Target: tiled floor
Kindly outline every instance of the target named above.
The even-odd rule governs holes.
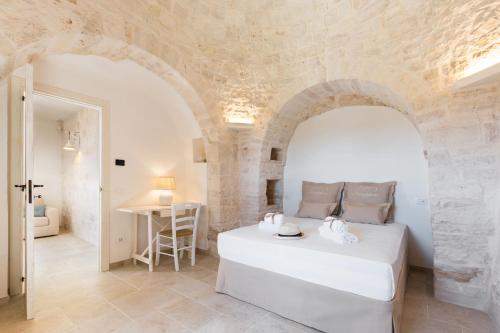
[[[36,240],[36,319],[29,321],[23,320],[23,299],[14,299],[10,303],[0,306],[0,332],[138,332],[142,333],[157,332],[253,332],[257,333],[274,332],[313,332],[314,330],[285,319],[259,308],[224,295],[216,294],[213,290],[218,262],[215,258],[201,255],[197,256],[197,266],[191,267],[184,259],[179,273],[174,272],[172,261],[162,256],[162,263],[154,273],[149,273],[144,265],[129,265],[104,273],[97,273],[97,254],[94,247],[69,234]],[[447,332],[470,333],[493,332],[490,320],[484,313],[439,302],[432,298],[431,278],[423,273],[411,271],[406,299],[403,333],[412,332]]]

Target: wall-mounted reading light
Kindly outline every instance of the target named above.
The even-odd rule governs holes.
[[[243,97],[237,98],[232,98],[229,104],[224,106],[225,110],[224,118],[229,127],[234,128],[247,128],[252,127],[255,122],[256,116],[258,112],[258,108],[251,102],[249,98]]]
[[[74,132],[68,131],[68,137],[67,141],[63,147],[64,150],[70,151],[74,151],[79,149],[80,143],[80,139],[79,132]]]
[[[475,87],[479,85],[489,83],[500,80],[500,49],[499,47],[486,55],[471,62],[464,70],[464,76],[455,82],[454,89],[458,90]]]
[[[231,115],[226,115],[226,123],[227,123],[229,127],[236,128],[245,128],[252,127],[255,121],[256,120],[252,117],[247,115],[241,114],[229,114]]]

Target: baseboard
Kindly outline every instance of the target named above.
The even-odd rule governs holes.
[[[132,263],[132,259],[130,258],[128,259],[127,259],[115,262],[109,264],[109,270],[119,268]]]
[[[6,296],[1,298],[0,299],[0,305],[2,305],[8,303],[10,299],[10,296]]]
[[[423,272],[428,274],[433,275],[433,269],[431,268],[410,265],[410,271]]]

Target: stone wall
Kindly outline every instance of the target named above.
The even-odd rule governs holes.
[[[483,309],[488,308],[489,292],[488,287],[494,277],[491,270],[497,253],[494,249],[495,234],[498,230],[497,214],[498,176],[499,164],[498,147],[499,139],[498,115],[500,103],[498,87],[492,86],[471,92],[453,94],[428,107],[439,115],[432,121],[425,122],[421,127],[423,135],[429,146],[430,176],[430,191],[432,206],[433,239],[435,250],[435,293],[438,298]]]
[[[99,122],[99,112],[92,109],[82,109],[63,122],[62,145],[66,144],[69,130],[74,136],[77,132],[78,138],[74,137],[72,141],[78,148],[74,151],[68,151],[60,149],[62,156],[62,190],[63,194],[62,211],[62,221],[63,227],[69,230],[75,235],[91,244],[98,246],[99,242],[100,195],[99,190],[100,183]]]
[[[37,0],[29,3],[12,1],[0,4],[0,72],[3,77],[17,66],[47,54],[64,53],[95,54],[113,59],[128,58],[148,68],[173,84],[192,109],[204,134],[208,152],[208,202],[210,209],[211,239],[214,243],[217,232],[252,222],[266,210],[265,181],[270,174],[279,176],[285,161],[267,163],[269,149],[276,143],[285,149],[296,125],[302,120],[330,106],[329,98],[342,99],[341,95],[354,95],[363,104],[374,102],[395,106],[411,118],[420,132],[429,155],[432,215],[435,250],[436,295],[442,299],[482,309],[489,308],[491,294],[498,301],[498,274],[491,276],[495,253],[494,234],[499,227],[496,212],[498,177],[499,89],[492,84],[469,92],[453,92],[453,83],[462,76],[465,68],[498,47],[500,3],[494,0],[429,1],[425,0],[331,0],[308,1],[281,0],[231,1],[209,0],[191,1],[161,0],[132,1],[110,0]],[[287,103],[303,93],[310,94],[308,88],[345,79],[366,83],[363,89],[327,92],[317,99],[313,92],[308,98],[312,101],[300,112],[291,115],[287,110]],[[229,130],[223,121],[232,111],[255,119],[254,128],[242,131]]]
[[[489,310],[493,320],[497,324],[497,329],[500,328],[500,239],[499,234],[500,224],[497,224],[496,232],[497,236],[496,259],[496,265],[493,272],[493,276],[490,293],[492,298]]]

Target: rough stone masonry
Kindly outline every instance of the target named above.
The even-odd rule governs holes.
[[[253,222],[268,209],[266,197],[266,180],[282,178],[284,162],[268,161],[270,148],[278,148],[284,153],[295,128],[304,119],[339,106],[348,105],[388,105],[406,114],[419,130],[428,155],[434,251],[435,293],[439,299],[489,311],[500,325],[500,247],[498,210],[500,118],[499,86],[492,84],[461,92],[453,91],[453,83],[463,75],[464,68],[499,47],[500,24],[499,20],[500,2],[493,0],[318,0],[314,1],[278,0],[233,1],[225,0],[150,0],[138,1],[104,0],[35,0],[31,1],[3,1],[0,5],[0,75],[4,77],[17,67],[45,55],[67,53],[100,55],[112,59],[130,58],[173,84],[191,108],[203,132],[208,151],[209,170],[208,191],[210,218],[210,237],[213,246],[218,232]],[[242,132],[229,129],[224,121],[232,111],[255,118],[254,128]]]

